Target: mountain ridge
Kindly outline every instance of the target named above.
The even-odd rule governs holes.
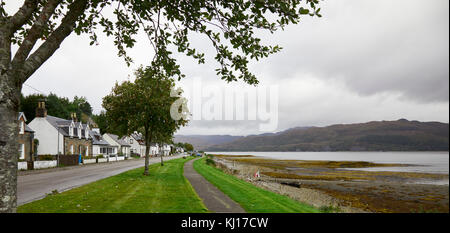
[[[276,133],[272,133],[260,135],[238,136],[232,136],[228,135],[228,139],[215,144],[209,143],[200,147],[201,150],[210,151],[449,151],[449,142],[448,138],[449,130],[449,124],[433,121],[429,122],[409,121],[405,119],[401,119],[396,121],[372,121],[364,123],[346,124],[337,124],[321,127],[295,127]],[[216,135],[202,137],[213,137],[218,135]]]

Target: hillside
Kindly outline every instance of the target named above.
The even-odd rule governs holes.
[[[179,143],[177,142],[189,143],[193,145],[196,151],[197,150],[203,150],[208,147],[214,145],[228,143],[240,138],[244,137],[242,136],[241,136],[219,135],[175,135],[174,138],[174,142]]]
[[[240,138],[230,142],[209,146],[204,150],[209,151],[449,151],[449,123],[408,121],[403,119],[397,121],[378,121],[356,124],[342,124],[323,127],[293,128],[276,134],[262,135],[253,135]]]

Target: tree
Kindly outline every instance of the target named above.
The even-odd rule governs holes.
[[[185,143],[184,145],[184,149],[187,151],[193,151],[194,149],[193,145],[188,143]]]
[[[38,102],[44,100],[46,101],[46,107],[49,115],[66,119],[70,119],[71,113],[75,112],[79,121],[88,122],[85,120],[83,120],[83,116],[91,116],[92,112],[92,108],[90,104],[85,97],[79,97],[75,96],[73,101],[71,101],[65,97],[59,97],[55,94],[51,93],[48,96],[40,94],[29,95],[25,97],[21,96],[20,107],[19,106],[20,111],[24,112],[27,118],[28,122],[32,121],[35,116],[35,112]]]
[[[106,117],[106,113],[105,111],[101,111],[98,115],[94,115],[92,116],[93,120],[98,128],[99,128],[101,134],[102,134],[106,133],[108,125],[108,122]],[[109,131],[112,133],[117,134],[113,131]]]
[[[136,131],[140,132],[144,137],[146,149],[145,156],[145,164],[144,175],[148,175],[150,145],[155,142],[161,145],[170,141],[174,132],[181,126],[187,124],[187,106],[175,106],[177,112],[183,115],[177,119],[170,113],[175,103],[180,96],[181,90],[177,90],[177,95],[173,95],[173,91],[175,84],[173,79],[150,68],[145,69],[140,68],[135,72],[136,78],[135,82],[126,81],[121,84],[116,84],[111,93],[103,98],[103,106],[106,111],[106,116],[109,123],[108,128],[112,128],[118,131],[119,136],[128,135]]]
[[[24,97],[22,94],[21,97],[19,111],[24,112],[24,113],[27,118],[28,123],[34,119],[36,112],[35,114],[36,106],[37,106],[39,101],[44,99],[47,97],[41,94],[33,94],[35,95],[31,95]]]
[[[136,35],[142,30],[146,33],[155,52],[151,63],[152,67],[162,67],[169,76],[183,77],[176,59],[171,56],[174,51],[193,57],[200,63],[205,63],[204,54],[191,46],[189,42],[189,32],[203,35],[210,41],[216,52],[215,60],[219,63],[216,74],[226,81],[233,81],[241,79],[250,84],[257,84],[257,79],[248,69],[249,58],[257,60],[279,51],[281,47],[263,45],[255,34],[256,30],[266,30],[272,33],[290,23],[298,23],[301,15],[319,16],[318,0],[247,0],[213,1],[195,0],[190,1],[170,0],[164,1],[152,0],[25,0],[18,11],[10,16],[5,9],[6,2],[0,0],[0,126],[3,130],[0,133],[0,212],[12,212],[16,211],[17,157],[18,144],[16,140],[17,136],[16,116],[18,112],[22,84],[51,57],[65,39],[73,32],[77,34],[86,33],[90,35],[91,45],[97,44],[97,33],[101,31],[113,39],[119,55],[129,64],[133,61],[127,54],[127,49],[134,47]],[[12,45],[18,45],[17,51],[12,55]],[[112,11],[112,17],[105,13],[108,10]]]

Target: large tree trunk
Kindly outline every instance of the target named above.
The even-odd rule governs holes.
[[[164,165],[163,160],[163,154],[160,154],[161,160],[161,166],[163,166]]]
[[[144,130],[146,131],[145,136],[145,143],[146,149],[145,154],[145,158],[144,175],[146,176],[150,173],[148,172],[149,162],[149,156],[150,148],[151,138],[150,138],[148,130]]]
[[[18,130],[17,117],[20,98],[20,88],[11,72],[5,72],[0,75],[0,212],[15,212],[17,207],[17,173],[18,151]]]
[[[145,175],[147,176],[149,174],[148,170],[149,166],[149,150],[150,148],[148,142],[147,144],[147,139],[146,141],[146,146],[145,159],[144,174]]]
[[[0,212],[15,212],[17,203],[17,189],[18,131],[17,116],[22,85],[44,62],[48,60],[59,47],[63,40],[70,35],[74,28],[79,17],[86,9],[88,5],[88,0],[81,0],[73,1],[68,7],[68,11],[65,15],[60,24],[31,55],[30,54],[36,42],[41,36],[43,28],[41,25],[48,21],[54,11],[60,3],[60,1],[47,1],[38,20],[34,23],[14,57],[11,54],[11,39],[16,32],[29,20],[33,13],[39,13],[37,10],[39,0],[26,0],[16,14],[8,18],[3,15],[0,18]]]

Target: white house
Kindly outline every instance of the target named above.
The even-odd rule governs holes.
[[[105,156],[108,157],[111,155],[117,155],[118,150],[118,146],[116,146],[109,144],[106,140],[105,141],[100,133],[100,132],[99,128],[93,128],[90,132],[93,142],[92,141],[93,146],[92,153],[95,157],[99,155],[100,154]]]
[[[177,153],[183,153],[184,151],[185,150],[181,147],[177,147],[176,150]]]
[[[154,156],[158,154],[159,150],[160,149],[158,144],[156,143],[151,143],[150,150],[150,155]]]
[[[116,135],[110,133],[106,133],[104,134],[103,135],[103,139],[113,146],[117,146],[118,149],[117,154],[121,153],[127,157],[131,156],[130,155],[130,150],[131,146],[125,141],[121,139]]]
[[[160,151],[163,156],[168,156],[170,154],[171,148],[169,144],[162,144],[161,149],[160,147],[161,151]]]
[[[68,120],[48,115],[45,107],[45,103],[40,101],[36,110],[36,117],[27,125],[35,131],[35,138],[39,140],[39,144],[37,150],[37,154],[41,155],[44,154],[71,154],[92,155],[92,140],[89,135],[89,126],[76,121],[76,117],[72,114],[72,120]]]
[[[134,132],[134,133],[128,136],[125,136],[121,138],[123,141],[127,142],[130,146],[130,153],[139,154],[142,158],[145,154],[145,143],[144,143],[142,135],[140,133]]]
[[[131,153],[135,153],[140,155],[141,157],[145,157],[146,150],[145,141],[142,135],[143,134],[137,133],[139,132],[135,132],[129,136],[125,136],[121,139],[126,142],[131,146],[130,151],[131,149]],[[158,154],[159,146],[155,143],[151,143],[149,153],[150,156],[154,156]]]

